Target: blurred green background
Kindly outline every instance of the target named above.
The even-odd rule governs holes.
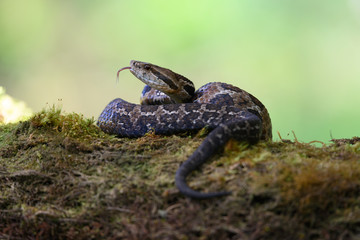
[[[159,0],[57,1],[35,0],[1,0],[0,5],[0,83],[10,95],[25,102],[35,112],[51,104],[61,105],[66,112],[77,112],[89,117],[97,117],[108,102],[117,97],[138,103],[143,84],[128,72],[121,72],[120,82],[116,85],[115,77],[118,69],[127,65],[131,59],[145,61],[169,68],[193,80],[197,88],[210,81],[221,81],[233,84],[250,92],[260,99],[267,107],[273,122],[273,131],[276,140],[278,130],[284,138],[293,138],[292,129],[301,141],[321,140],[327,142],[331,137],[342,138],[360,135],[359,119],[360,85],[360,0],[331,1],[327,0],[183,0],[179,1]]]

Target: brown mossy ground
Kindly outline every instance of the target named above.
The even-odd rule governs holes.
[[[0,125],[0,239],[353,239],[360,236],[360,138],[334,140],[333,144],[320,147],[295,141],[263,142],[250,146],[245,143],[230,142],[225,149],[189,178],[191,187],[204,191],[213,191],[227,189],[234,192],[228,197],[200,201],[184,198],[174,186],[174,174],[179,165],[193,152],[203,139],[202,134],[192,135],[158,136],[151,134],[138,139],[121,139],[103,133],[94,124],[94,120],[86,119],[77,114],[62,114],[60,110],[53,108],[37,114],[29,120],[18,124]]]

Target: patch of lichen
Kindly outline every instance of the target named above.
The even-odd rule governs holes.
[[[317,147],[297,141],[263,142],[253,145],[232,141],[210,161],[189,177],[189,183],[193,188],[204,191],[232,190],[232,194],[226,197],[201,201],[191,200],[182,196],[174,186],[174,175],[177,168],[201,143],[204,133],[193,135],[158,136],[150,133],[139,139],[121,139],[102,133],[94,124],[94,119],[86,119],[77,113],[65,114],[54,107],[39,113],[29,120],[18,124],[0,125],[0,237],[25,239],[102,239],[106,238],[131,239],[287,239],[335,239],[339,237],[350,239],[360,231],[360,142],[358,138],[337,140],[332,144]]]

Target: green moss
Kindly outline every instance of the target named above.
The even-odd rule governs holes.
[[[63,115],[61,113],[61,109],[54,106],[47,110],[45,109],[40,112],[36,114],[29,120],[32,127],[39,128],[56,131],[64,136],[75,138],[80,138],[84,137],[88,138],[93,137],[102,137],[106,135],[102,132],[94,125],[95,121],[93,118],[89,119],[84,118],[81,114],[74,113]]]
[[[75,113],[65,114],[54,107],[36,114],[26,122],[0,126],[0,235],[6,238],[79,239],[121,238],[130,239],[202,239],[232,239],[244,238],[267,239],[322,239],[327,237],[349,239],[360,231],[359,211],[360,197],[360,142],[358,138],[334,140],[334,144],[319,146],[286,140],[279,142],[261,142],[255,145],[230,141],[222,152],[189,177],[189,183],[193,188],[204,191],[231,190],[232,194],[228,197],[201,201],[190,200],[182,196],[174,186],[174,175],[181,162],[185,161],[201,142],[204,136],[204,130],[193,137],[185,134],[164,137],[150,134],[138,139],[117,138],[103,133],[94,124],[94,120]]]

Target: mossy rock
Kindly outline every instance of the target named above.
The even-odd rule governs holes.
[[[204,134],[163,136],[149,134],[139,139],[118,138],[105,134],[94,125],[94,119],[86,119],[80,114],[64,114],[58,109],[52,108],[37,114],[27,121],[16,124],[0,125],[0,238],[13,239],[228,239],[354,239],[360,231],[360,138],[333,140],[332,144],[320,146],[296,141],[262,142],[255,145],[230,141],[223,150],[189,178],[189,184],[195,189],[203,191],[231,190],[232,194],[226,197],[200,201],[188,199],[180,194],[174,185],[174,175],[179,165],[193,152],[203,139]]]

